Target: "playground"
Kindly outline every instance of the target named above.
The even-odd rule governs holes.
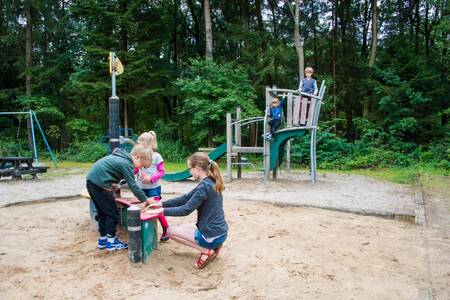
[[[417,297],[425,295],[429,279],[428,268],[431,260],[434,287],[440,296],[448,292],[447,248],[443,246],[445,235],[430,235],[435,244],[427,245],[422,226],[394,216],[380,216],[381,211],[394,211],[393,202],[413,205],[416,191],[414,187],[384,182],[362,176],[325,173],[320,175],[316,185],[311,185],[307,172],[303,172],[281,173],[278,179],[265,184],[250,171],[240,180],[235,180],[226,186],[225,211],[231,229],[229,238],[220,256],[204,270],[193,270],[192,261],[197,255],[196,251],[174,242],[159,243],[150,260],[138,268],[131,265],[125,252],[111,253],[95,249],[98,234],[90,225],[88,200],[72,194],[73,189],[83,185],[84,177],[80,175],[34,181],[0,182],[3,193],[0,203],[4,206],[0,211],[2,238],[0,249],[0,264],[2,271],[0,288],[5,298],[34,298],[38,299],[61,298],[93,298],[132,299],[172,297],[194,298],[261,299],[271,298],[306,299],[428,299]],[[191,181],[165,182],[163,196],[167,199],[188,191],[196,184]],[[61,189],[59,200],[45,198],[48,189],[56,180]],[[184,218],[168,218],[171,225],[195,219],[195,215]],[[330,209],[308,207],[310,199]],[[39,201],[21,205],[12,205],[15,200],[22,203],[26,199]],[[127,234],[122,229],[120,233],[125,239]],[[436,228],[437,224],[429,224],[429,228]],[[64,192],[71,198],[63,198]],[[342,212],[352,210],[357,213]]]

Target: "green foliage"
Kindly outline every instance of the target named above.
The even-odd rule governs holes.
[[[69,122],[66,125],[72,137],[72,140],[76,143],[87,141],[97,140],[98,133],[102,130],[98,124],[94,124],[84,119],[74,119]]]
[[[27,140],[25,139],[18,139],[11,137],[10,137],[5,136],[0,138],[0,156],[8,157],[9,156],[15,156],[32,157],[34,156],[30,150],[28,148]]]
[[[68,160],[82,162],[94,162],[99,159],[107,155],[108,154],[109,144],[100,143],[97,141],[83,141],[85,142],[74,143],[69,146],[67,151],[58,155],[58,160]]]
[[[235,111],[236,107],[240,106],[242,110],[242,117],[244,118],[260,114],[254,103],[256,96],[254,88],[251,85],[244,71],[239,67],[228,64],[217,64],[210,60],[191,60],[191,64],[181,78],[174,83],[180,90],[184,96],[184,98],[181,114],[191,116],[194,133],[193,138],[195,144],[200,145],[205,141],[210,132],[216,141],[219,133],[224,133],[226,112],[231,112]]]

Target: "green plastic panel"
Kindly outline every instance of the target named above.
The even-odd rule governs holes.
[[[283,150],[286,143],[289,139],[296,137],[300,137],[306,134],[306,129],[290,129],[288,130],[281,130],[273,134],[273,138],[270,144],[270,171],[278,167],[282,159]]]
[[[155,218],[150,220],[144,221],[141,222],[142,247],[142,259],[144,263],[146,263],[150,257],[152,252],[157,249],[157,218]]]
[[[191,175],[188,168],[185,170],[180,172],[172,173],[168,173],[164,175],[163,179],[166,181],[180,181],[188,179]],[[226,143],[221,145],[216,148],[211,152],[208,155],[211,160],[216,160],[220,158],[225,155],[227,151],[227,147]]]

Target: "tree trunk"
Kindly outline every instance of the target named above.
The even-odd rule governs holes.
[[[26,95],[29,96],[31,95],[31,83],[32,75],[31,71],[32,65],[32,10],[31,3],[29,0],[26,4],[25,8],[26,12],[26,84]]]
[[[419,11],[420,5],[420,0],[417,0],[415,6],[415,53],[418,54],[419,52],[419,44],[420,26],[420,16]]]
[[[372,34],[371,49],[371,53],[369,63],[369,67],[371,67],[375,64],[377,45],[377,34],[378,36],[377,27],[377,1],[375,0],[371,0],[372,2]]]
[[[369,21],[370,16],[369,9],[369,5],[368,0],[365,0],[364,2],[364,6],[363,29],[362,38],[363,38],[361,50],[361,53],[363,57],[366,57],[367,51],[367,38]]]
[[[336,95],[336,45],[337,17],[337,5],[336,0],[333,1],[332,12],[332,67],[333,89],[333,116],[335,123],[337,118]],[[334,126],[334,133],[336,133],[337,132],[336,123]]]
[[[263,20],[262,15],[262,11],[261,0],[255,0],[255,5],[257,21],[257,26],[259,31],[264,31]]]
[[[315,3],[314,1],[310,1],[311,8],[312,12],[313,26],[313,38],[314,62],[314,69],[317,69],[318,63],[318,57],[317,38],[317,28],[318,20],[315,8]]]
[[[213,146],[213,142],[214,132],[213,127],[214,129],[214,122],[212,121],[208,121],[208,136],[207,138],[208,148],[212,148]]]
[[[296,0],[295,11],[295,20],[294,24],[295,24],[294,32],[295,36],[295,44],[298,57],[299,78],[299,85],[304,76],[304,56],[299,27],[300,4],[300,0]]]
[[[187,2],[189,9],[191,12],[193,22],[194,30],[194,37],[196,45],[197,52],[199,56],[203,56],[203,50],[202,52],[203,47],[201,47],[200,42],[201,44],[200,30],[200,26],[198,18],[198,16],[195,11],[195,5],[193,1],[194,0],[188,0]]]
[[[205,55],[206,59],[211,60],[213,59],[213,51],[212,46],[213,40],[212,33],[211,18],[209,0],[204,0],[204,8],[205,28],[206,47],[206,51]]]
[[[26,32],[25,36],[26,42],[25,48],[26,52],[26,67],[25,71],[26,75],[26,83],[25,81],[26,95],[31,97],[31,84],[32,74],[31,72],[32,64],[32,10],[31,1],[27,1],[25,4],[26,22]],[[29,116],[27,120],[27,125],[28,143],[30,151],[34,153],[34,146],[31,127],[31,116]],[[29,106],[28,109],[32,109]]]
[[[128,51],[128,33],[127,29],[126,24],[122,23],[121,26],[121,35],[122,51],[124,52],[124,56],[123,56],[121,61],[125,68],[126,62],[126,58],[127,60],[126,54]],[[128,100],[127,102],[128,94],[128,85],[126,82],[124,89],[123,107],[124,119],[124,136],[128,138],[128,130],[129,126],[128,121]],[[120,4],[122,13],[124,16],[127,12],[127,1],[129,0],[122,0]]]
[[[429,16],[429,0],[425,0],[425,27],[424,31],[425,39],[425,43],[426,57],[429,58],[430,39],[430,35]]]

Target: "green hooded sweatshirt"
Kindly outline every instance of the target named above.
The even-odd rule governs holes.
[[[111,155],[106,156],[95,162],[88,174],[86,180],[90,181],[98,186],[107,190],[112,190],[112,183],[118,183],[121,179],[125,179],[129,187],[135,196],[142,202],[146,201],[147,197],[143,191],[138,186],[135,180],[133,172],[134,165],[130,154],[129,153],[118,148],[116,148]]]

